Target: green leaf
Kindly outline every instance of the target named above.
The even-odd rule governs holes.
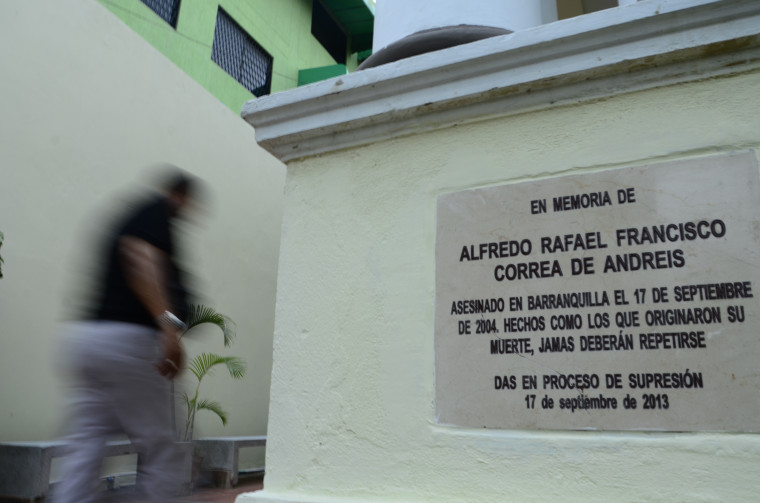
[[[189,367],[191,371],[197,378],[199,382],[207,375],[210,374],[213,368],[218,365],[225,365],[231,377],[239,379],[245,376],[247,369],[246,363],[242,358],[231,356],[222,356],[212,353],[201,353],[191,360]]]
[[[224,362],[231,377],[235,379],[239,379],[243,378],[246,374],[247,370],[247,366],[246,362],[242,359],[237,357],[230,357]]]
[[[184,392],[180,395],[180,400],[182,403],[184,405],[188,407],[190,406],[190,400],[188,394],[185,392]]]
[[[180,401],[183,405],[187,407],[188,411],[192,410],[195,406],[195,399],[191,399],[187,392],[182,392],[182,394],[178,396],[180,397]]]
[[[223,410],[221,406],[218,402],[204,399],[199,402],[197,408],[199,410],[208,410],[215,413],[221,420],[222,424],[226,426],[227,422],[227,413]]]
[[[224,339],[224,345],[229,346],[236,335],[236,325],[229,317],[218,312],[213,308],[201,305],[192,305],[186,321],[188,327],[183,334],[183,337],[192,328],[202,324],[212,324],[217,326],[222,332]]]

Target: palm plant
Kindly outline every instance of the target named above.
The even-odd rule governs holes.
[[[221,365],[225,367],[232,378],[239,379],[244,377],[247,369],[245,361],[238,357],[222,356],[212,353],[201,353],[192,359],[189,364],[189,369],[197,380],[192,399],[186,391],[182,393],[181,398],[187,410],[183,440],[188,441],[192,440],[195,419],[196,413],[200,410],[208,410],[216,414],[221,420],[224,426],[227,422],[227,414],[218,402],[199,398],[199,391],[203,378],[212,373],[214,367]],[[192,305],[187,321],[187,328],[183,333],[181,337],[185,336],[192,328],[202,324],[212,324],[220,328],[224,337],[224,345],[228,348],[235,336],[235,326],[230,318],[217,312],[211,307]]]
[[[185,320],[187,327],[180,337],[184,337],[192,328],[202,324],[212,324],[218,327],[222,332],[224,339],[224,346],[229,347],[236,335],[236,327],[233,321],[227,316],[217,312],[215,309],[206,306],[198,305],[191,305],[186,320]]]

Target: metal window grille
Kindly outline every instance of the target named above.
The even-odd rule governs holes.
[[[180,3],[181,0],[140,0],[171,26],[176,28]]]
[[[211,59],[257,97],[269,94],[270,90],[273,58],[223,10],[219,8],[216,24]]]

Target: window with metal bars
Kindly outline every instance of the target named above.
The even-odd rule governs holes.
[[[140,0],[160,17],[173,27],[176,28],[180,3],[181,0]]]
[[[253,94],[259,97],[270,93],[273,57],[266,51],[221,8],[218,11],[213,43],[211,59]]]

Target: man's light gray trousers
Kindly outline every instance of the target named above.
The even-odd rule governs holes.
[[[65,458],[62,481],[54,492],[54,503],[86,503],[93,501],[100,474],[106,441],[119,434],[126,434],[135,446],[139,454],[138,486],[142,488],[149,501],[167,501],[177,488],[178,474],[181,463],[175,448],[171,409],[173,402],[170,392],[170,383],[157,372],[155,364],[160,356],[156,330],[143,326],[118,322],[95,321],[74,323],[68,327],[64,340],[65,366],[71,375],[72,385],[70,407],[70,455]]]

